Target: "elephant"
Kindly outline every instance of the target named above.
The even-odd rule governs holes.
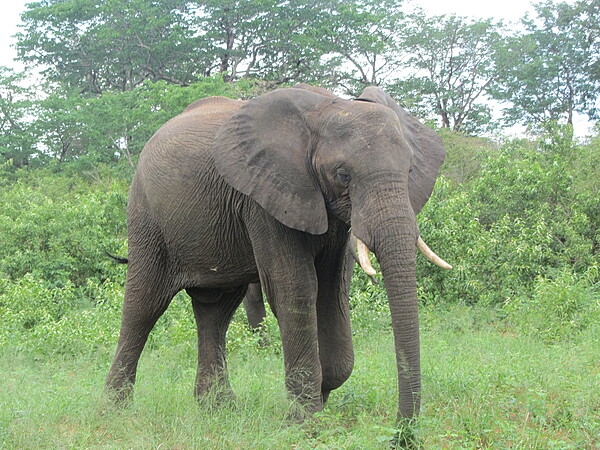
[[[184,289],[190,296],[198,333],[198,363],[194,392],[198,398],[212,391],[233,396],[227,373],[224,335],[250,284],[260,283],[280,328],[288,396],[299,403],[305,416],[322,409],[332,390],[341,386],[351,374],[354,362],[348,295],[353,262],[347,255],[350,235],[377,257],[389,299],[398,375],[398,420],[409,419],[419,414],[421,391],[419,330],[415,270],[416,246],[420,239],[415,217],[431,194],[445,153],[440,137],[409,114],[379,87],[367,87],[357,99],[345,100],[318,88],[303,85],[278,89],[246,101],[214,97],[197,100],[156,132],[142,150],[130,189],[127,211],[129,253],[121,326],[115,355],[106,380],[107,391],[119,403],[132,396],[139,359],[151,330],[176,293]]]

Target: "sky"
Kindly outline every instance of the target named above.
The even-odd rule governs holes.
[[[531,11],[530,3],[526,0],[504,0],[498,1],[476,0],[406,0],[406,4],[420,6],[428,13],[437,15],[454,13],[458,15],[480,18],[487,18],[491,17],[515,22],[524,15],[526,11]],[[13,35],[20,30],[16,27],[20,20],[20,14],[26,9],[25,4],[35,0],[3,0],[0,9],[0,65],[7,66],[15,69],[20,68],[13,60],[16,55],[15,51],[11,46],[14,42]]]
[[[21,68],[13,60],[16,56],[16,52],[10,47],[14,42],[13,35],[18,32],[17,24],[20,23],[20,13],[25,10],[25,4],[34,0],[13,0],[7,1],[5,0],[0,7],[0,66],[5,66],[13,68]]]
[[[498,19],[502,19],[506,22],[517,22],[524,16],[526,12],[533,12],[533,8],[529,0],[502,0],[498,1],[480,0],[405,0],[405,4],[419,6],[429,13],[433,15],[453,14],[481,19],[493,18]],[[543,0],[536,0],[536,4]]]

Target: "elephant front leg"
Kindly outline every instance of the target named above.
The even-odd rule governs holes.
[[[289,418],[294,421],[301,421],[308,415],[314,412],[322,410],[323,404],[321,395],[322,373],[319,358],[316,305],[316,276],[314,272],[302,279],[307,281],[302,281],[295,279],[274,279],[266,275],[262,278],[263,286],[270,303],[276,314],[281,334],[283,348],[286,380],[286,388],[290,397],[299,407],[292,410]]]
[[[280,328],[286,377],[286,386],[289,396],[300,408],[293,408],[290,419],[300,421],[311,413],[322,410],[323,404],[321,394],[322,374],[319,355],[316,306],[318,289],[317,275],[315,268],[315,256],[304,233],[284,227],[262,210],[255,216],[248,214],[246,224],[252,244],[262,287]]]
[[[331,391],[340,387],[350,377],[354,364],[354,352],[353,348],[349,306],[349,292],[354,263],[352,256],[348,253],[347,258],[344,248],[323,253],[323,257],[319,259],[317,266],[319,282],[319,288],[317,304],[318,324],[319,353],[323,375],[322,390],[323,401],[326,402]]]
[[[198,335],[198,366],[194,392],[196,397],[200,398],[209,393],[214,394],[219,401],[227,400],[235,398],[234,394],[228,379],[226,359],[226,332],[236,309],[240,304],[245,293],[246,286],[228,292],[205,289],[187,289],[188,294],[192,297],[192,305],[196,322]]]

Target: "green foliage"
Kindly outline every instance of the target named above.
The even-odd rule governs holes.
[[[598,265],[592,265],[583,274],[578,275],[566,269],[561,271],[551,278],[537,277],[532,297],[520,297],[513,299],[507,299],[504,308],[508,315],[508,320],[515,325],[518,330],[525,334],[529,334],[539,337],[545,342],[552,343],[577,336],[579,333],[600,322],[600,277]]]
[[[46,154],[61,162],[77,160],[90,166],[100,163],[112,163],[123,160],[133,167],[142,148],[148,140],[161,125],[184,110],[190,103],[204,97],[220,95],[235,98],[246,98],[261,88],[257,83],[247,80],[233,84],[224,82],[221,76],[203,78],[187,86],[180,86],[162,81],[154,82],[147,81],[131,90],[123,92],[109,92],[97,97],[83,97],[77,93],[52,93],[39,103],[40,111],[32,126]]]
[[[315,83],[355,97],[368,85],[380,85],[419,116],[440,122],[443,127],[471,134],[496,129],[500,121],[493,121],[488,100],[492,96],[506,104],[504,123],[521,123],[536,131],[549,119],[571,123],[576,110],[596,117],[600,46],[597,22],[598,0],[555,4],[551,2],[536,4],[535,16],[522,19],[526,32],[518,33],[496,22],[455,16],[427,16],[422,10],[394,0],[277,2],[273,0],[187,2],[172,0],[155,3],[138,0],[116,0],[99,4],[94,0],[52,0],[28,3],[22,15],[23,27],[16,45],[22,63],[41,72],[42,84],[33,86],[25,74],[0,69],[0,154],[16,166],[79,159],[107,162],[125,158],[133,167],[140,148],[157,127],[199,96],[221,94],[244,98],[251,94],[299,82]],[[218,89],[195,89],[214,80],[231,82],[243,80],[248,89],[214,84]]]
[[[448,129],[440,129],[437,133],[441,136],[446,152],[446,158],[440,170],[440,174],[452,184],[465,184],[480,176],[482,166],[490,154],[498,150],[499,145],[491,140],[475,136],[470,136],[460,132],[454,132]]]
[[[567,269],[580,274],[598,262],[598,245],[597,197],[590,183],[595,183],[583,173],[589,169],[580,164],[581,157],[588,161],[590,148],[573,146],[567,131],[560,127],[550,129],[535,146],[516,141],[509,142],[496,151],[484,148],[478,155],[468,177],[456,177],[451,155],[448,176],[439,178],[434,194],[418,218],[422,235],[432,248],[454,266],[454,270],[444,272],[419,259],[418,265],[421,297],[425,303],[458,300],[471,304],[480,303],[498,305],[509,299],[533,296],[536,277],[552,277],[557,270]]]
[[[25,74],[15,72],[8,68],[0,66],[0,156],[6,161],[10,161],[10,164],[19,167],[26,163],[30,156],[36,153],[34,145],[35,139],[29,128],[28,117],[32,112],[32,106],[34,97],[32,88],[25,86]],[[4,162],[1,158],[0,163]]]
[[[22,15],[23,30],[19,35],[17,49],[23,62],[33,65],[42,66],[42,72],[48,81],[61,84],[69,90],[99,94],[105,91],[121,91],[130,90],[144,81],[166,79],[179,84],[186,84],[194,80],[202,58],[195,45],[194,32],[186,23],[188,8],[185,2],[174,0],[150,3],[140,0],[98,2],[94,0],[51,1],[28,3]]]
[[[52,0],[27,4],[27,10],[22,14],[23,32],[19,34],[17,47],[21,60],[32,65],[43,67],[43,73],[48,81],[61,83],[70,90],[99,94],[132,90],[146,81],[165,81],[185,87],[199,77],[221,75],[228,81],[244,78],[261,78],[277,85],[284,83],[321,81],[334,84],[373,83],[379,81],[380,59],[385,60],[383,67],[392,56],[393,39],[401,18],[397,2],[388,0],[351,2],[299,0],[283,3],[272,0],[218,1],[186,2],[177,0],[149,3],[142,0],[112,1],[99,4],[92,0]]]
[[[399,99],[405,102],[410,109],[428,117],[434,116],[438,118],[443,128],[472,132],[488,130],[493,127],[490,108],[484,102],[486,90],[493,86],[497,77],[493,56],[495,44],[500,40],[500,25],[490,19],[483,21],[454,16],[426,16],[422,10],[418,10],[408,16],[404,26],[401,30],[402,36],[400,45],[406,57],[402,65],[409,75],[389,84],[389,90]]]
[[[599,43],[598,24],[590,22],[590,14],[598,13],[599,2],[580,1],[572,3],[547,1],[535,4],[536,15],[531,18],[527,17],[521,20],[525,31],[509,37],[506,43],[497,51],[495,56],[500,84],[491,90],[492,96],[508,103],[504,119],[509,124],[517,123],[538,126],[549,120],[572,124],[575,111],[587,114],[591,117],[595,116],[598,84],[597,71]]]
[[[0,178],[0,203],[4,204],[0,216],[0,233],[3,245],[0,249],[0,344],[17,350],[43,354],[82,354],[114,342],[121,304],[125,268],[119,267],[108,258],[104,251],[121,253],[126,251],[125,234],[125,209],[127,180],[116,176],[111,169],[98,167],[95,172],[83,175],[70,172],[58,173],[48,169],[10,171]]]
[[[16,282],[0,279],[0,315],[2,322],[0,329],[0,347],[16,352],[44,356],[62,355],[70,357],[93,353],[99,349],[109,348],[116,341],[117,335],[116,325],[120,322],[120,309],[122,294],[122,284],[107,280],[100,284],[91,280],[84,286],[78,288],[69,282],[60,288],[51,286],[40,278],[28,274]]]
[[[70,283],[76,286],[85,285],[88,279],[101,281],[121,273],[106,256],[104,251],[123,252],[125,247],[125,212],[127,180],[114,178],[109,170],[92,173],[95,179],[70,173],[62,174],[49,171],[21,171],[13,178],[14,182],[7,182],[0,191],[0,201],[4,206],[0,214],[0,232],[3,244],[0,250],[0,277],[17,280],[29,273],[52,286],[60,287]]]
[[[573,206],[581,214],[589,218],[587,229],[583,234],[592,244],[592,253],[596,255],[600,254],[600,203],[598,200],[598,193],[597,180],[600,179],[600,157],[600,136],[596,135],[588,144],[573,148],[570,154],[569,165],[569,171],[572,175],[571,194],[573,200]]]

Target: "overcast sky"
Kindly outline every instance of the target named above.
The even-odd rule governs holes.
[[[25,3],[33,0],[4,0],[0,8],[0,66],[16,67],[13,58],[17,55],[11,47],[15,40],[11,36],[15,34],[18,30],[17,25],[20,21],[20,14],[25,8]]]

